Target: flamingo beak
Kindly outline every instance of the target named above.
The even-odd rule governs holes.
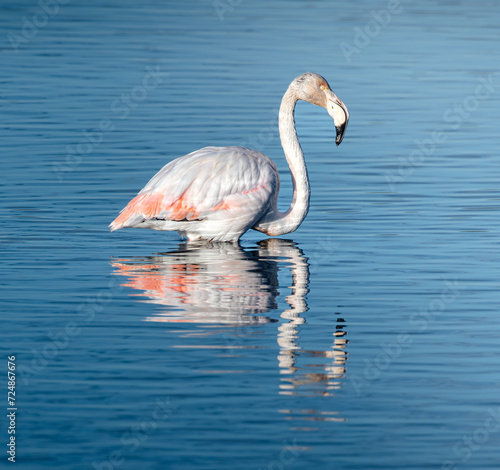
[[[333,119],[335,124],[336,132],[336,138],[335,140],[337,146],[342,142],[349,119],[349,113],[344,103],[330,90],[328,90],[327,95],[327,110],[329,114]]]

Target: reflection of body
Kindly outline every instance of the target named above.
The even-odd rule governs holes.
[[[310,194],[309,183],[304,157],[295,129],[294,110],[298,99],[326,108],[335,123],[337,145],[341,143],[349,117],[346,107],[333,92],[324,78],[317,74],[305,73],[294,80],[287,89],[282,101],[279,114],[279,130],[284,152],[291,172],[294,192],[292,203],[286,212],[280,213],[277,203],[280,184],[278,171],[273,161],[261,152],[241,147],[206,147],[170,162],[159,171],[110,225],[111,230],[131,227],[170,231],[177,231],[189,240],[236,241],[250,228],[274,236],[290,233],[297,229],[307,214]]]
[[[308,310],[306,299],[309,282],[309,265],[301,250],[291,240],[269,239],[260,242],[254,249],[243,250],[238,246],[226,243],[207,245],[181,244],[178,250],[145,258],[121,259],[113,262],[117,274],[128,277],[126,286],[142,291],[139,297],[147,297],[144,301],[166,306],[154,316],[147,317],[147,321],[208,323],[237,326],[272,322],[271,317],[264,315],[277,308],[276,298],[279,294],[278,271],[289,267],[293,278],[290,294],[286,298],[289,308],[282,312],[277,337],[279,348],[278,361],[282,375],[280,393],[291,394],[300,385],[325,382],[327,390],[339,388],[339,380],[345,375],[346,344],[343,320],[336,318],[333,345],[325,351],[315,350],[303,350],[299,344],[299,329],[306,319],[301,315]],[[306,372],[297,365],[298,353],[302,356],[326,359],[320,373],[308,368]],[[251,335],[252,330],[244,329],[244,335]]]
[[[147,320],[158,321],[195,322],[209,322],[229,324],[250,323],[270,320],[259,315],[276,308],[277,286],[277,262],[259,257],[259,250],[244,251],[238,246],[226,243],[207,245],[181,245],[177,251],[135,260],[118,260],[112,264],[118,269],[117,273],[129,277],[127,286],[144,291],[141,295],[149,298],[149,302],[168,306],[160,314]]]

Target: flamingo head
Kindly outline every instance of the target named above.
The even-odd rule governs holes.
[[[336,129],[336,146],[342,142],[349,119],[349,113],[347,108],[343,102],[339,99],[331,89],[327,81],[321,76],[314,73],[308,72],[295,79],[293,83],[295,86],[298,99],[300,99],[325,108],[334,121]]]

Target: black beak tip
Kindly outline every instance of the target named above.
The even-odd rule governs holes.
[[[345,130],[345,126],[341,127],[336,127],[336,137],[335,141],[337,146],[342,142],[344,136]]]

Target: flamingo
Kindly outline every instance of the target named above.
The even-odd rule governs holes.
[[[110,225],[111,231],[129,227],[178,232],[180,236],[192,241],[238,242],[239,238],[250,228],[272,236],[278,236],[295,231],[307,215],[310,196],[310,186],[303,153],[295,129],[294,110],[298,99],[326,108],[336,127],[336,145],[342,143],[349,117],[347,108],[331,89],[327,81],[318,74],[307,72],[292,81],[282,99],[279,114],[279,129],[281,142],[292,177],[293,187],[293,200],[288,210],[283,213],[278,210],[277,203],[280,183],[278,171],[274,162],[261,152],[239,146],[219,147],[206,147],[174,160],[165,165],[128,204]]]

